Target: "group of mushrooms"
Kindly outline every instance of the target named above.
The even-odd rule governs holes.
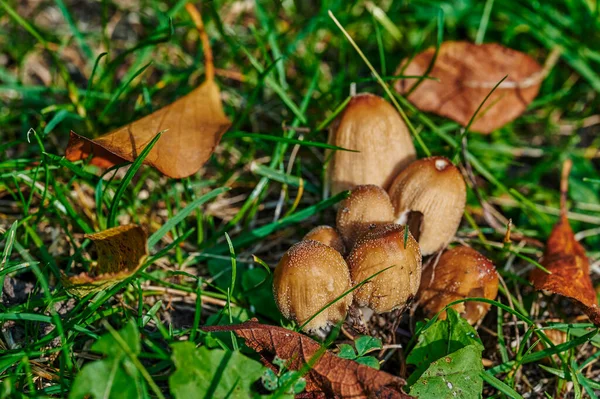
[[[387,101],[375,95],[365,93],[354,96],[330,129],[329,144],[358,152],[340,151],[332,152],[328,170],[328,184],[333,194],[350,189],[350,195],[339,205],[335,227],[318,226],[285,253],[274,271],[273,291],[276,303],[284,317],[299,323],[307,333],[322,336],[334,325],[346,319],[350,308],[356,309],[368,320],[372,315],[404,310],[415,297],[426,315],[430,318],[452,301],[472,297],[496,298],[498,288],[498,275],[491,261],[470,247],[460,246],[445,250],[459,228],[466,202],[466,184],[459,169],[447,158],[436,156],[417,160],[410,134],[399,114]],[[452,305],[469,323],[474,324],[484,316],[491,305],[481,302],[466,302]],[[430,261],[423,263],[423,256],[430,256]]]

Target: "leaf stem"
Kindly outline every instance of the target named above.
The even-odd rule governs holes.
[[[204,54],[205,62],[205,73],[207,81],[213,81],[215,73],[214,70],[214,64],[212,50],[210,46],[210,42],[203,23],[201,14],[199,10],[191,3],[187,3],[185,6],[186,10],[194,23],[200,37]]]

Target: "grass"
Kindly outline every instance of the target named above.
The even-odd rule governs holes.
[[[563,301],[534,292],[527,281],[528,272],[537,265],[544,241],[558,217],[560,165],[567,156],[574,161],[570,184],[570,220],[588,252],[596,287],[600,278],[600,174],[597,108],[600,104],[600,25],[597,2],[581,0],[540,2],[515,0],[478,2],[473,0],[396,2],[386,7],[368,2],[206,2],[201,8],[215,58],[216,75],[227,113],[234,123],[203,172],[182,180],[168,179],[147,166],[105,174],[94,167],[62,160],[70,129],[90,137],[109,131],[174,101],[204,80],[203,56],[200,42],[182,1],[100,2],[42,1],[36,5],[0,0],[0,181],[1,283],[0,322],[4,324],[0,345],[0,389],[27,397],[66,396],[80,368],[93,357],[88,344],[107,332],[113,335],[132,318],[143,332],[142,353],[132,357],[153,389],[166,390],[166,378],[173,369],[169,343],[184,339],[206,344],[208,338],[197,326],[213,323],[233,323],[255,317],[268,324],[285,324],[271,302],[269,276],[261,262],[273,268],[283,253],[314,226],[335,221],[333,205],[344,197],[322,198],[327,126],[347,102],[354,81],[358,92],[369,91],[396,102],[414,129],[419,155],[434,154],[468,159],[475,171],[481,197],[513,222],[513,231],[529,238],[505,247],[502,233],[486,225],[477,196],[469,190],[467,213],[456,239],[477,248],[493,260],[506,284],[478,331],[485,345],[486,375],[485,397],[508,397],[513,391],[527,397],[596,397],[600,393],[599,338],[575,309]],[[488,136],[467,133],[468,151],[460,154],[461,129],[453,122],[417,111],[408,101],[385,90],[401,60],[446,40],[496,42],[532,55],[541,63],[558,48],[562,55],[543,83],[540,93],[523,116]],[[85,271],[94,258],[94,250],[83,234],[130,222],[142,224],[150,232],[151,256],[133,277],[82,300],[70,295],[62,285],[61,274]],[[552,346],[544,333],[550,327],[567,332],[567,342]],[[398,363],[392,358],[382,368],[397,373]],[[226,336],[218,344],[227,347],[238,342]]]

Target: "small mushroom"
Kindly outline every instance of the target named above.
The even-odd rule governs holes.
[[[450,242],[459,227],[466,203],[466,187],[465,182],[459,170],[446,158],[437,156],[418,160],[412,163],[397,176],[389,190],[390,198],[395,209],[396,223],[409,225],[411,232],[419,243],[423,255],[429,255],[441,249]]]
[[[345,252],[345,248],[343,240],[337,230],[330,226],[326,225],[321,225],[314,228],[307,233],[303,238],[303,240],[312,240],[320,242],[331,247],[342,254],[346,253]]]
[[[423,273],[419,290],[419,303],[428,317],[432,317],[449,303],[461,299],[473,297],[481,297],[494,300],[498,291],[498,275],[492,262],[487,258],[472,248],[461,246],[443,252],[436,266],[426,267]],[[474,324],[486,314],[491,305],[483,302],[474,302],[468,301],[451,306],[458,312],[471,324]],[[446,318],[445,310],[440,316],[444,320]]]
[[[392,223],[394,219],[394,209],[388,195],[385,190],[378,186],[374,185],[359,185],[353,189],[349,197],[343,201],[338,209],[336,223],[339,231],[343,238],[347,248],[351,249],[356,241],[360,237],[370,230],[379,225]]]
[[[355,301],[359,307],[366,307],[377,313],[383,313],[404,308],[417,293],[421,276],[421,265],[422,259],[419,246],[405,226],[393,224],[388,224],[377,227],[360,238],[357,242],[347,258],[353,283],[358,284],[385,269],[389,268],[368,281],[354,292]]]
[[[273,290],[275,301],[283,316],[296,322],[300,325],[304,324],[324,307],[350,289],[351,283],[348,266],[340,253],[331,247],[315,240],[306,240],[296,244],[289,249],[279,262],[274,272]],[[320,313],[303,328],[305,332],[323,336],[333,324],[345,319],[349,307],[352,302],[353,296],[349,293]]]
[[[387,189],[394,178],[400,171],[416,158],[414,146],[409,132],[404,122],[394,107],[382,98],[372,94],[364,93],[353,96],[343,112],[332,125],[329,134],[329,143],[347,149],[355,150],[358,152],[335,151],[327,168],[328,183],[333,195],[361,184],[375,184]]]

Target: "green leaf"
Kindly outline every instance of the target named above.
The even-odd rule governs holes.
[[[483,372],[483,366],[481,360],[481,349],[475,345],[469,345],[437,360],[433,362],[415,383],[410,387],[410,395],[424,398],[449,399],[463,399],[482,398],[483,381],[478,373]]]
[[[275,373],[274,371],[269,368],[267,368],[264,372],[264,373],[261,377],[261,381],[263,385],[267,390],[271,391],[275,391],[278,387],[278,382],[279,378]]]
[[[356,362],[373,368],[379,370],[380,366],[380,364],[376,357],[370,356],[364,356],[356,359],[355,360]]]
[[[285,386],[292,380],[296,380],[288,393],[300,394],[306,387],[306,380],[300,376],[303,374],[299,371],[288,371],[282,375],[279,379],[279,387]]]
[[[143,397],[146,390],[146,385],[139,371],[111,334],[106,334],[98,339],[92,346],[91,350],[106,355],[104,359],[86,364],[77,375],[69,396],[70,399],[85,398],[100,398],[104,399],[130,397]],[[132,319],[118,334],[127,345],[132,353],[136,354],[140,353],[141,347],[138,330]]]
[[[173,395],[176,399],[198,398],[213,398],[246,399],[253,396],[252,385],[263,375],[263,366],[258,362],[247,357],[236,351],[232,352],[219,349],[210,350],[204,346],[197,350],[192,342],[180,342],[172,345],[173,353],[172,358],[177,369],[169,378],[169,386]]]
[[[355,340],[355,345],[358,356],[363,356],[368,353],[374,350],[382,349],[382,343],[380,339],[374,337],[368,336],[362,336]]]
[[[339,350],[338,356],[345,359],[349,359],[353,360],[357,357],[356,353],[354,349],[351,345],[347,344],[340,344],[339,346],[338,344]]]
[[[477,348],[480,352],[484,349],[476,331],[466,320],[462,319],[454,309],[450,308],[447,311],[447,320],[438,320],[426,329],[420,333],[416,344],[407,357],[406,362],[416,366],[416,371],[412,374],[408,380],[409,385],[417,379],[429,366],[433,362],[449,354],[467,346],[472,345]]]

